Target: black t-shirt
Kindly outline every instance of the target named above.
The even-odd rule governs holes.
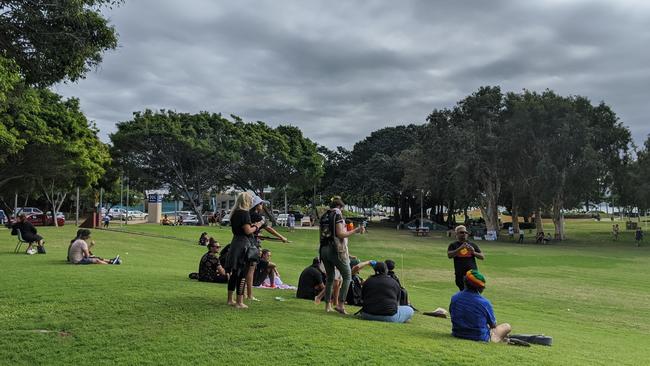
[[[470,251],[466,249],[462,249],[454,258],[454,263],[455,273],[458,275],[462,274],[463,275],[469,270],[474,269],[478,269],[474,255]],[[455,241],[449,245],[448,250],[449,251],[455,250],[460,247],[462,243]],[[481,253],[479,246],[473,243],[468,242],[474,249],[475,252]]]
[[[387,275],[395,280],[400,286],[401,288],[401,283],[399,279],[399,278],[394,271],[389,271],[388,270]]]
[[[254,234],[255,236],[259,236],[260,232],[263,228],[267,227],[267,223],[264,220],[264,217],[253,208],[249,211],[251,222],[257,226],[259,226],[257,230],[256,230]],[[260,225],[261,224],[259,223],[263,221],[264,221],[265,222]]]
[[[330,241],[333,236],[336,235],[336,224],[345,222],[340,210],[336,209],[330,209],[324,213],[320,220],[319,224],[320,236],[320,247],[330,245]]]
[[[318,293],[315,287],[323,283],[323,276],[321,272],[317,266],[312,265],[304,269],[300,275],[296,295],[297,298],[313,300]]]
[[[251,219],[249,211],[241,210],[234,210],[231,215],[230,219],[231,223],[231,230],[234,235],[245,236],[251,236],[246,234],[243,228],[244,224],[251,224]]]
[[[267,270],[268,268],[268,261],[266,261],[262,259],[260,259],[260,260],[257,264],[254,272],[253,283],[254,286],[260,286],[265,279],[267,278],[268,274]]]
[[[218,276],[217,273],[217,269],[220,265],[219,257],[214,256],[212,253],[208,252],[202,256],[199,265],[199,281],[206,281],[211,282],[215,281]]]
[[[363,284],[362,288],[363,308],[363,312],[373,315],[381,315],[390,316],[396,314],[399,306],[400,288],[399,284],[392,278],[386,275],[374,275],[366,280]]]

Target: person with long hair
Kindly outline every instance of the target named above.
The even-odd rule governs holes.
[[[231,272],[228,283],[228,291],[227,304],[239,308],[247,308],[248,306],[244,304],[244,293],[246,285],[246,275],[250,267],[250,263],[247,257],[247,251],[249,247],[255,245],[254,240],[254,234],[260,227],[252,223],[249,210],[252,206],[253,197],[249,192],[242,192],[237,196],[234,208],[231,213],[230,219],[233,238],[231,242],[226,260],[226,269]],[[236,301],[233,300],[233,295],[236,290]]]

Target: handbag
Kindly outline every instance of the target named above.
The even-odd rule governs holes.
[[[258,262],[260,258],[260,251],[258,246],[252,243],[250,243],[248,247],[246,249],[246,258],[247,262]]]

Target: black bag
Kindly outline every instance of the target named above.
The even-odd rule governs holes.
[[[346,301],[348,305],[361,306],[363,305],[362,293],[362,289],[361,278],[357,275],[353,275],[347,295]]]
[[[252,243],[246,248],[246,259],[248,263],[254,262],[258,262],[260,259],[260,250],[258,246]]]
[[[197,279],[199,279],[199,274],[195,272],[189,274],[189,279],[199,280]]]
[[[37,252],[40,254],[46,254],[46,251],[44,245],[40,245],[42,246],[37,246]]]
[[[320,246],[322,247],[330,245],[335,246],[336,245],[335,240],[335,218],[336,212],[333,210],[329,210],[323,214],[320,219],[319,222]]]
[[[400,288],[399,305],[406,306],[404,305],[409,305],[408,293],[406,289],[402,288]]]

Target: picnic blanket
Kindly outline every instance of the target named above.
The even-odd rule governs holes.
[[[271,287],[270,280],[268,276],[261,285],[256,287],[257,288],[277,289],[286,290],[295,290],[298,288],[294,286],[293,286],[283,283],[279,276],[275,276],[275,287]]]

